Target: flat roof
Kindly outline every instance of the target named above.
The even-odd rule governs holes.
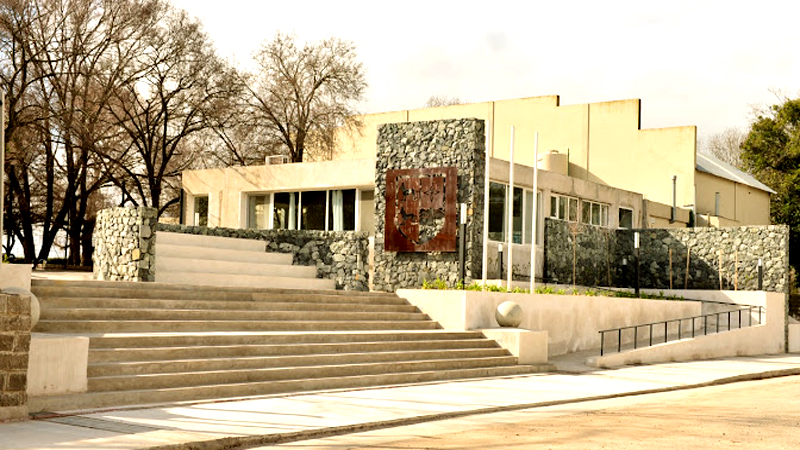
[[[726,163],[711,155],[701,153],[697,153],[696,158],[696,169],[700,171],[765,191],[771,194],[777,194],[774,190],[759,181],[751,175],[731,165]]]

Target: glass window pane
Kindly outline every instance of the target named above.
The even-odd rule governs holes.
[[[601,205],[601,226],[606,227],[608,226],[608,205]]]
[[[532,227],[533,197],[533,193],[530,191],[525,191],[525,213],[524,217],[525,231],[525,242],[523,243],[529,244],[531,243],[532,231]]]
[[[208,212],[209,200],[208,196],[203,196],[201,197],[195,197],[195,201],[194,208],[195,219],[194,223],[198,226],[208,226]]]
[[[499,183],[490,182],[489,217],[489,240],[504,241],[505,219],[506,186]]]
[[[253,229],[266,229],[267,225],[267,209],[268,205],[267,196],[263,195],[252,195],[248,197],[248,220],[247,227]]]
[[[518,244],[522,242],[522,221],[523,211],[522,202],[523,190],[520,188],[514,188],[513,207],[514,205],[513,214],[513,242]]]
[[[311,230],[325,230],[325,226],[327,191],[308,191],[302,193],[301,203],[302,207],[301,220],[301,224],[300,229]]]
[[[620,208],[619,211],[619,227],[622,228],[632,229],[633,225],[632,221],[633,217],[633,211],[628,209]]]
[[[568,220],[575,222],[577,222],[578,218],[578,203],[577,199],[570,198],[569,201],[569,218]]]
[[[600,205],[595,203],[592,203],[592,216],[591,223],[594,225],[600,225]]]
[[[274,193],[273,218],[273,229],[295,229],[296,217],[297,196],[296,193],[283,192],[283,193]]]
[[[557,196],[551,195],[550,198],[550,217],[557,218]]]
[[[582,201],[581,222],[585,224],[591,223],[590,222],[590,217],[591,203],[586,201]]]
[[[566,201],[566,197],[560,196],[558,197],[559,203],[559,213],[558,218],[562,220],[566,220],[566,212],[567,208]]]

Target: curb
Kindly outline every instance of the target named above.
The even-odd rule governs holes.
[[[149,447],[144,450],[227,450],[249,448],[258,446],[273,445],[356,433],[472,416],[562,405],[677,391],[788,376],[800,375],[800,368],[791,368],[732,376],[701,383],[691,384],[587,397],[482,408],[477,409],[425,415],[381,421],[322,428],[285,433],[274,433],[261,435],[228,437],[215,439]]]

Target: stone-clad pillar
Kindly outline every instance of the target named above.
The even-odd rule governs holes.
[[[468,285],[481,274],[484,189],[485,153],[484,121],[476,119],[455,119],[451,120],[387,124],[380,127],[377,143],[375,201],[375,256],[374,289],[380,291],[394,291],[400,288],[420,288],[424,280],[432,281],[438,278],[451,286],[456,284],[458,279],[458,253],[446,251],[421,252],[389,251],[385,249],[386,229],[386,175],[388,170],[425,169],[455,167],[457,174],[457,203],[466,203],[468,208],[466,248],[465,280]]]
[[[95,246],[93,257],[94,265],[94,278],[101,280],[124,281],[155,281],[154,265],[155,261],[155,237],[157,221],[157,211],[153,208],[114,208],[103,210],[98,213],[94,234]]]
[[[27,404],[27,374],[31,333],[31,320],[30,297],[4,294],[0,294],[0,421],[19,420],[27,419],[28,415]]]

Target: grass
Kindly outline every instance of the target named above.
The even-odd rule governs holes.
[[[567,289],[556,289],[551,286],[538,286],[533,292],[537,294],[564,295],[604,296],[608,297],[625,298],[659,299],[676,300],[684,300],[683,296],[666,296],[662,290],[657,294],[640,293],[638,298],[634,292],[587,288],[583,291],[575,288]],[[495,285],[488,285],[484,286],[476,282],[466,285],[460,282],[456,284],[453,288],[448,287],[445,281],[438,278],[432,281],[424,280],[422,285],[422,289],[438,290],[455,290],[478,291],[509,293],[522,293],[529,294],[531,290],[517,287],[510,290],[504,287]]]

